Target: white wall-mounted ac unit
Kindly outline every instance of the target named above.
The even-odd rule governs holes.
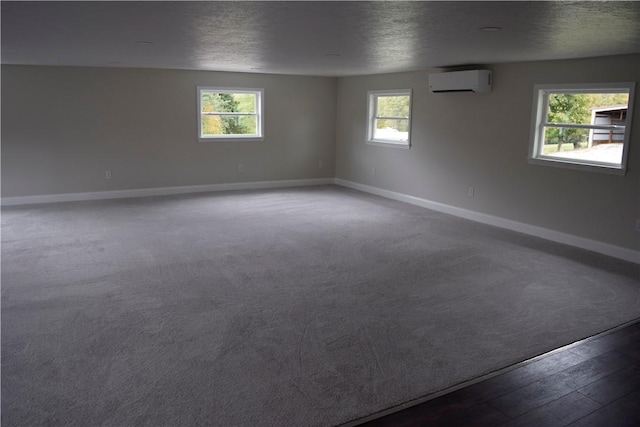
[[[465,71],[458,71],[428,74],[429,89],[433,92],[461,92],[465,91],[476,92],[490,92],[492,85],[492,70],[469,70]]]

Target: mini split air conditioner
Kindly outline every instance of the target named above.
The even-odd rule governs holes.
[[[469,70],[463,71],[448,72],[429,74],[428,79],[429,88],[433,93],[444,92],[490,92],[492,85],[492,70]]]

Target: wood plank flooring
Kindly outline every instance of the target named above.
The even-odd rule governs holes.
[[[609,427],[640,426],[640,321],[623,328],[557,351],[499,375],[407,409],[361,424],[366,427],[453,426],[555,427],[563,426],[582,427],[604,426]]]

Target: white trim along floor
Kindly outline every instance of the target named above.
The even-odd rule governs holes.
[[[606,243],[495,216],[481,213],[412,196],[338,178],[307,179],[270,181],[184,186],[78,193],[12,197],[2,197],[2,206],[8,206],[47,203],[125,198],[222,191],[295,187],[333,184],[407,203],[470,220],[538,237],[560,243],[585,249],[624,260],[640,264],[640,252]]]

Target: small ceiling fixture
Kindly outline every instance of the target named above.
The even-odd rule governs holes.
[[[488,32],[494,32],[501,31],[502,29],[502,27],[492,26],[486,26],[488,27],[483,27],[479,28],[479,31]]]
[[[135,44],[138,45],[151,45],[154,43],[150,41],[135,41]]]

